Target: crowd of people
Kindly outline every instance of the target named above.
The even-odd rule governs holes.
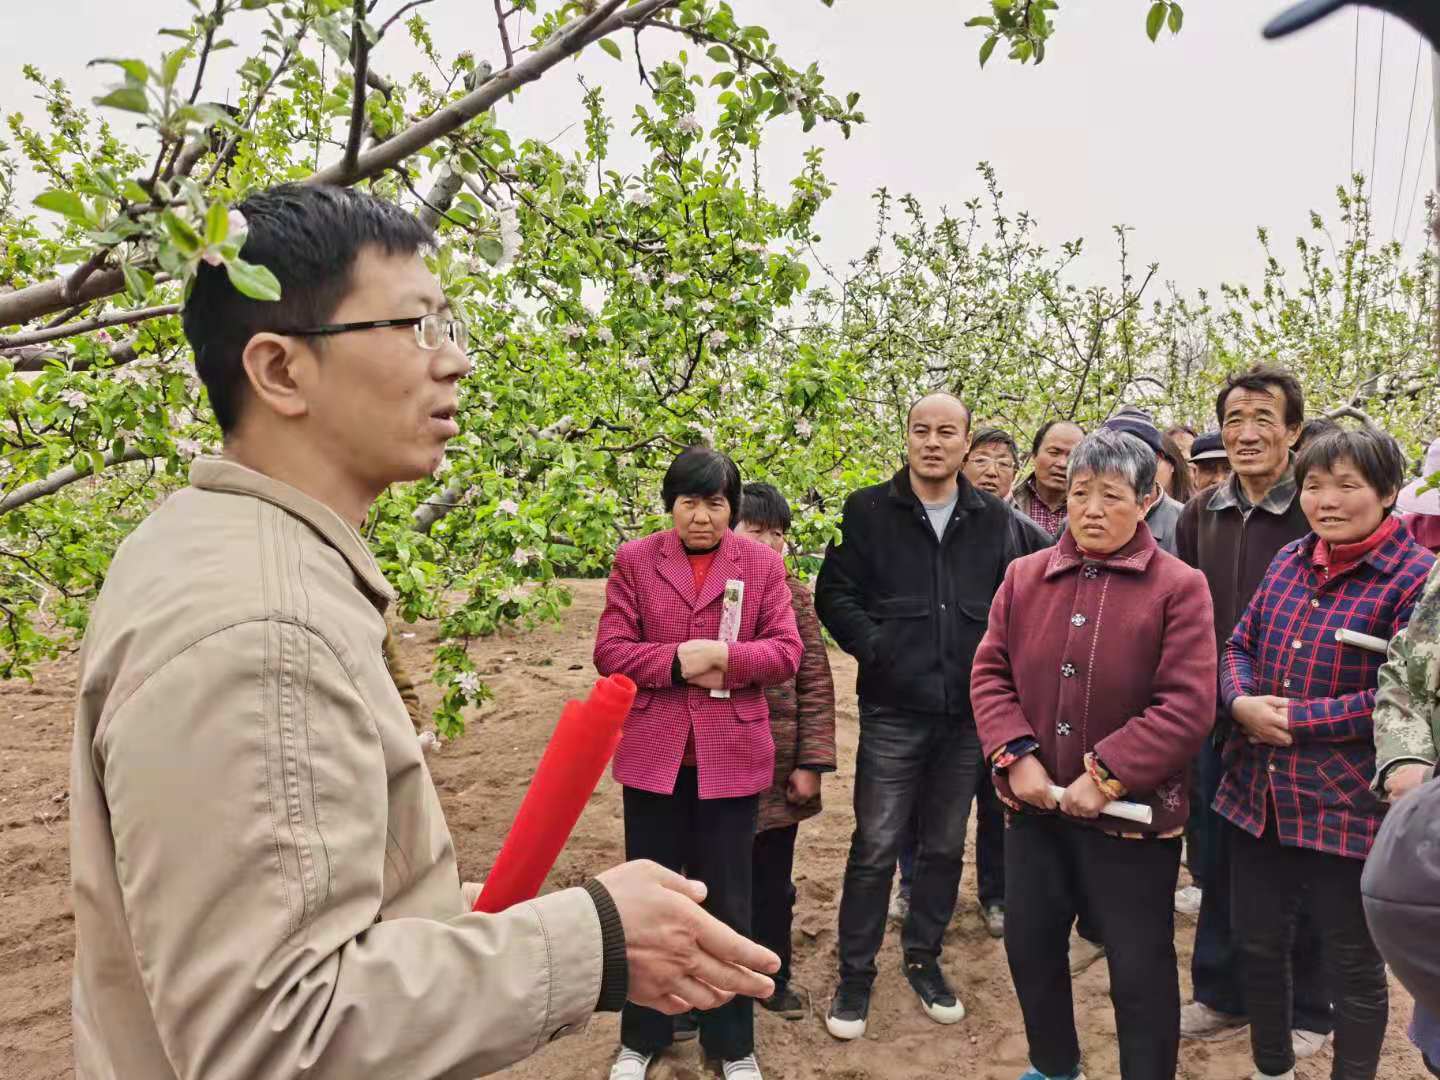
[[[395,595],[360,532],[387,487],[435,475],[454,436],[466,332],[423,257],[434,237],[402,208],[357,189],[285,184],[243,199],[244,258],[276,275],[280,299],[256,301],[203,261],[187,287],[182,323],[225,444],[117,550],[89,619],[79,667],[70,778],[74,1069],[81,1080],[414,1077],[462,1080],[504,1069],[607,1012],[623,1013],[612,1080],[642,1080],[656,1052],[695,1036],[731,1080],[761,1080],[750,1003],[795,1020],[806,1014],[790,978],[791,871],[799,823],[819,811],[822,774],[835,768],[834,691],[820,626],[859,662],[853,834],[840,901],[836,981],[824,1025],[840,1041],[864,1035],[888,914],[901,921],[899,961],[921,1011],[941,1026],[961,1022],[965,1007],[939,960],[957,902],[971,802],[978,800],[981,915],[1004,944],[1029,1047],[1028,1080],[1081,1080],[1070,978],[1079,967],[1107,960],[1123,1080],[1174,1080],[1180,1042],[1249,1035],[1258,1080],[1282,1080],[1333,1040],[1332,1080],[1373,1080],[1387,1026],[1388,967],[1413,994],[1416,1061],[1440,1077],[1440,542],[1440,494],[1413,480],[1391,435],[1306,417],[1303,388],[1289,372],[1264,366],[1230,376],[1217,396],[1215,431],[1201,433],[1123,408],[1093,432],[1058,418],[1034,433],[1023,478],[1019,441],[943,391],[922,397],[905,417],[906,463],[889,480],[850,494],[812,596],[785,571],[789,503],[712,447],[690,447],[672,463],[660,493],[673,525],[618,550],[594,650],[597,669],[630,676],[638,692],[615,759],[629,862],[493,915],[472,911],[479,886],[460,881],[454,845],[416,733],[419,699],[396,666],[384,616]],[[1174,940],[1176,909],[1197,911],[1191,1001],[1182,1003]],[[1439,41],[1436,7],[1396,1],[1387,5]],[[1340,0],[1309,0],[1275,25],[1280,33],[1335,10]],[[1196,884],[1177,891],[1182,859]],[[1424,468],[1440,472],[1440,440]]]
[[[824,1023],[837,1040],[864,1036],[887,916],[900,924],[900,962],[921,1010],[939,1025],[962,1021],[965,1007],[940,962],[944,933],[956,910],[971,803],[976,803],[977,898],[987,930],[1003,940],[1031,1051],[1027,1080],[1077,1080],[1081,1073],[1070,978],[1103,957],[1108,965],[1123,1078],[1173,1078],[1181,1039],[1218,1040],[1250,1031],[1257,1080],[1292,1077],[1295,1061],[1333,1046],[1335,1080],[1374,1078],[1388,1018],[1385,968],[1366,919],[1360,878],[1389,804],[1434,775],[1432,728],[1415,717],[1416,658],[1431,648],[1402,635],[1432,575],[1440,501],[1413,481],[1396,440],[1380,430],[1306,417],[1303,387],[1289,371],[1264,365],[1229,376],[1216,398],[1216,430],[1160,429],[1145,411],[1126,406],[1094,431],[1057,419],[1035,431],[1025,472],[1017,438],[999,426],[976,426],[961,398],[943,391],[920,398],[906,416],[906,464],[885,482],[851,494],[811,597],[755,544],[747,563],[730,528],[781,553],[793,513],[780,491],[742,479],[725,453],[695,446],[674,460],[662,492],[675,526],[619,549],[596,645],[597,668],[634,677],[644,688],[614,770],[625,789],[627,852],[696,876],[710,888],[710,910],[785,958],[766,1008],[793,1019],[805,1013],[788,980],[795,814],[757,822],[757,806],[808,806],[834,762],[834,691],[815,617],[858,663],[860,737],[854,772],[854,828],[838,915],[838,976]],[[733,1080],[758,1078],[750,1013],[735,1003],[697,1018],[702,1045]],[[642,1080],[654,1055],[698,1025],[629,1007],[611,1080]],[[1191,1001],[1182,1004],[1174,938],[1176,910],[1197,915]],[[719,640],[723,593],[741,581],[746,613],[729,645]],[[1414,1030],[1430,1068],[1440,1059],[1433,1023],[1422,1007]],[[1144,823],[1106,814],[1115,799],[1145,806]],[[1195,884],[1176,889],[1183,858]],[[769,700],[771,726],[754,722]]]

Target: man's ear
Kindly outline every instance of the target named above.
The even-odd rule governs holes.
[[[1303,424],[1286,428],[1287,434],[1287,448],[1293,450],[1303,431]]]
[[[306,376],[314,360],[313,352],[298,338],[262,331],[252,336],[243,350],[242,359],[251,393],[260,405],[285,418],[294,419],[305,416],[310,411],[305,388],[314,384]]]

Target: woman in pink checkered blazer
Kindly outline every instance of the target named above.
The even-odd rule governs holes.
[[[706,909],[741,933],[750,933],[751,855],[759,794],[771,784],[775,755],[764,688],[793,678],[803,651],[781,557],[767,547],[730,531],[740,508],[741,474],[727,455],[696,446],[681,453],[667,472],[661,492],[675,527],[623,544],[616,554],[593,654],[600,674],[624,673],[640,688],[615,758],[614,777],[623,785],[626,859],[649,859],[706,883]],[[700,1017],[700,1039],[707,1054],[722,1061],[728,1080],[761,1080],[754,1057],[752,1000],[740,997]],[[651,1058],[673,1041],[671,1017],[629,1004],[622,1013],[621,1050],[611,1080],[643,1080]],[[739,632],[731,643],[718,641],[724,604],[739,591]]]

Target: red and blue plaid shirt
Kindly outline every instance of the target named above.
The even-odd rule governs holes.
[[[1288,698],[1288,725],[1293,744],[1285,748],[1252,743],[1237,725],[1224,746],[1225,773],[1213,807],[1223,817],[1258,838],[1264,832],[1269,807],[1274,807],[1281,844],[1363,859],[1367,856],[1386,807],[1369,789],[1375,770],[1372,713],[1383,654],[1336,641],[1335,632],[1343,628],[1387,640],[1408,622],[1435,559],[1402,528],[1371,550],[1356,565],[1328,578],[1314,564],[1316,537],[1313,533],[1280,549],[1221,656],[1221,699],[1228,710],[1240,696],[1273,695]]]

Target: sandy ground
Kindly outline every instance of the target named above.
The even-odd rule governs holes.
[[[901,974],[897,937],[892,929],[883,948],[867,1038],[844,1045],[829,1038],[821,1022],[834,979],[836,911],[852,820],[850,800],[857,732],[852,661],[838,652],[831,654],[840,692],[840,772],[825,779],[827,811],[801,827],[795,874],[799,896],[795,934],[796,980],[814,994],[811,1018],[789,1023],[757,1010],[758,1052],[767,1076],[784,1080],[892,1080],[925,1077],[1013,1080],[1025,1069],[1026,1049],[1002,944],[987,937],[975,911],[974,878],[967,865],[959,912],[948,934],[943,965],[969,1009],[966,1021],[952,1028],[938,1028],[921,1013]],[[69,989],[73,925],[68,892],[68,769],[74,660],[52,664],[32,683],[0,684],[0,1079],[41,1080],[71,1075]],[[576,582],[574,603],[563,623],[526,634],[504,634],[475,645],[473,655],[498,695],[470,724],[468,734],[430,759],[467,879],[482,878],[495,855],[565,698],[584,693],[591,681],[590,640],[602,601],[602,582]],[[622,859],[619,789],[607,777],[581,819],[546,888],[572,885]],[[600,1016],[585,1034],[565,1040],[502,1075],[518,1080],[604,1078],[616,1044],[618,1021]],[[1076,1011],[1089,1076],[1094,1080],[1119,1080],[1106,969],[1102,962],[1076,980]],[[1183,1047],[1180,1074],[1186,1080],[1236,1080],[1250,1075],[1247,1039]],[[1385,1080],[1410,1080],[1423,1074],[1403,1032],[1412,1008],[1406,992],[1393,985],[1390,1029],[1380,1076]],[[696,1080],[709,1075],[693,1042],[651,1068],[655,1080]],[[433,629],[419,624],[401,645],[417,676],[424,669]],[[1194,919],[1178,917],[1177,934],[1183,972],[1187,972]],[[1329,1077],[1329,1051],[1298,1068],[1302,1080]]]

